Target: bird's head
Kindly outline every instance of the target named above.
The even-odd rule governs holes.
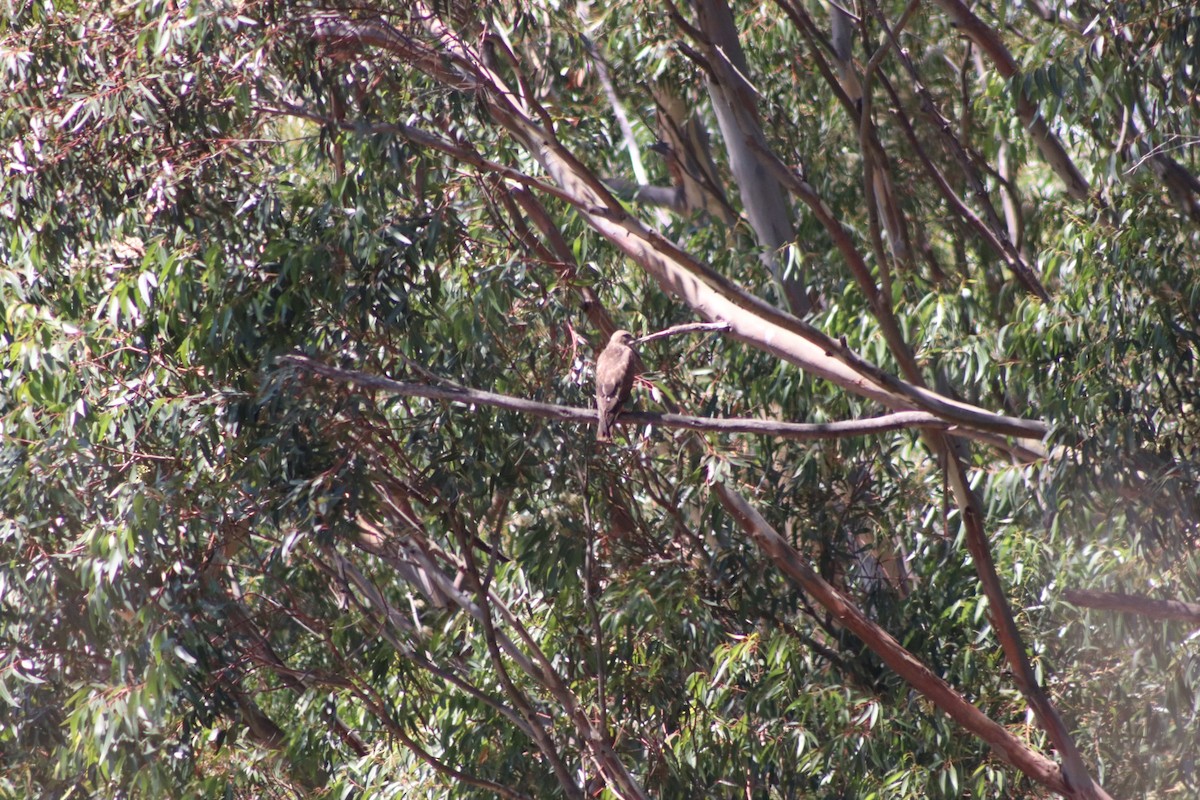
[[[636,338],[633,334],[626,330],[615,330],[610,339],[609,344],[619,344],[632,348],[636,342]]]

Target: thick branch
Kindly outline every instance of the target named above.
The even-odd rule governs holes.
[[[1088,800],[1109,800],[1109,796],[1091,777],[1070,733],[1054,705],[1039,683],[1025,648],[1003,585],[997,571],[983,523],[984,511],[978,496],[972,487],[964,464],[968,455],[960,443],[947,437],[937,440],[937,434],[930,434],[927,438],[944,461],[944,468],[961,514],[965,532],[965,540],[989,606],[989,615],[1016,684],[1061,757],[1063,778],[1069,790],[1066,796]]]
[[[740,496],[717,484],[715,488],[722,503],[757,545],[783,573],[793,580],[837,619],[839,623],[856,635],[896,673],[969,732],[990,745],[1002,759],[1019,769],[1032,779],[1056,792],[1067,794],[1068,789],[1058,766],[972,705],[908,651],[894,638],[869,618],[834,587],[821,578],[787,542]]]
[[[472,69],[475,93],[489,109],[495,119],[539,161],[559,186],[550,192],[581,211],[586,221],[657,280],[664,290],[684,300],[703,318],[729,322],[732,336],[859,394],[876,400],[895,410],[925,409],[961,427],[969,437],[1004,446],[993,434],[1016,437],[1021,441],[1007,448],[1021,459],[1038,458],[1042,453],[1039,441],[1047,430],[1041,422],[1013,419],[946,398],[904,382],[865,361],[844,344],[753,295],[643,225],[620,207],[597,178],[557,141],[552,132],[513,105],[511,93],[493,77],[461,43],[444,36],[440,38],[461,70]],[[393,126],[396,133],[420,135],[414,141],[458,156],[467,148],[421,131]],[[520,183],[541,188],[547,186],[513,169],[486,161],[471,151],[467,163],[498,172]],[[464,73],[455,70],[453,85],[460,86]],[[430,75],[443,80],[445,69],[430,70]]]
[[[753,153],[751,142],[758,147],[767,147],[767,140],[761,125],[755,101],[755,92],[748,79],[749,71],[730,9],[725,0],[694,0],[700,30],[682,24],[704,52],[709,68],[705,73],[709,94],[747,217],[763,250],[762,257],[781,289],[793,314],[801,317],[809,311],[810,303],[804,291],[803,278],[784,277],[777,253],[795,240],[794,228],[781,186],[763,167]],[[678,25],[683,22],[670,3],[667,9]]]

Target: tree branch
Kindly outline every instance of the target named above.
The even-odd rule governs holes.
[[[533,677],[552,695],[560,708],[573,725],[593,761],[611,787],[618,789],[618,796],[632,800],[649,800],[643,788],[615,751],[609,732],[596,726],[583,710],[578,698],[556,670],[554,664],[543,652],[534,638],[507,605],[490,591],[487,580],[480,572],[469,535],[456,515],[451,523],[460,545],[467,575],[476,592],[478,605],[483,613],[479,618],[483,624],[486,642],[501,681],[515,701],[520,692],[511,679],[501,659],[498,641],[499,636],[492,618],[492,609],[511,627],[527,648],[540,669]]]
[[[544,752],[556,752],[550,732],[542,725],[537,712],[528,698],[511,677],[502,657],[499,641],[501,635],[497,631],[492,616],[490,600],[492,594],[478,571],[469,537],[462,535],[459,542],[463,548],[464,564],[476,594],[476,602],[480,611],[476,618],[482,625],[487,649],[498,678],[505,692],[533,731]],[[570,774],[565,765],[555,754],[553,765],[561,785],[569,798],[582,800],[584,794],[582,789]]]
[[[1076,606],[1136,614],[1152,619],[1177,620],[1200,624],[1200,604],[1181,601],[1155,599],[1142,595],[1075,589],[1066,589],[1063,594],[1063,599]]]
[[[1068,794],[1069,790],[1060,769],[1053,761],[1037,752],[970,703],[877,624],[869,618],[838,590],[820,577],[795,549],[785,541],[747,501],[717,483],[714,487],[725,508],[776,566],[832,614],[838,622],[857,636],[903,679],[969,732],[990,745],[1001,758],[1034,780],[1056,792]]]
[[[790,309],[797,316],[807,315],[811,305],[805,292],[804,277],[786,277],[779,261],[778,251],[795,241],[795,230],[782,187],[758,161],[753,152],[754,147],[768,148],[756,105],[756,93],[749,81],[749,68],[741,46],[731,10],[726,0],[692,0],[698,19],[697,28],[685,23],[672,2],[667,4],[668,14],[699,45],[710,68],[705,74],[709,95],[747,218],[763,251],[760,256],[770,271]]]
[[[1091,188],[1059,140],[1021,88],[1018,78],[1021,74],[1018,64],[995,31],[974,14],[962,0],[934,0],[950,17],[956,26],[988,56],[1004,79],[1010,82],[1014,90],[1017,113],[1045,160],[1064,183],[1068,194],[1076,200],[1086,199]]]
[[[624,412],[616,419],[619,424],[649,425],[730,434],[764,435],[803,441],[812,441],[870,435],[904,429],[932,429],[954,432],[950,424],[934,415],[923,412],[897,412],[876,417],[827,423],[793,423],[770,420],[741,418],[712,418],[653,412]],[[292,365],[330,379],[403,396],[413,396],[468,405],[486,405],[539,417],[587,425],[595,424],[596,410],[550,404],[478,390],[454,387],[443,387],[394,380],[357,371],[333,367],[299,355],[289,355],[278,358],[279,363]]]
[[[730,323],[730,335],[863,396],[869,397],[895,410],[924,409],[964,429],[964,435],[1005,448],[1016,457],[1029,461],[1044,456],[1039,440],[1047,433],[1044,423],[1007,417],[949,399],[898,379],[866,361],[841,342],[750,293],[645,226],[621,208],[596,177],[545,128],[511,102],[512,94],[462,45],[439,28],[435,32],[448,57],[469,74],[473,91],[494,117],[541,164],[560,187],[550,192],[581,211],[586,222],[656,279],[663,290],[683,300],[705,319]],[[511,168],[484,160],[473,151],[424,132],[391,126],[400,135],[417,134],[421,137],[412,141],[456,154],[469,150],[469,164],[496,171],[520,183],[544,189],[545,185]],[[460,88],[465,79],[462,71],[456,71],[452,83],[440,66],[427,74]],[[994,434],[1017,437],[1018,443],[1007,445]],[[413,63],[425,69],[425,60]]]
[[[730,329],[729,324],[724,322],[712,322],[710,323],[690,323],[673,326],[639,338],[637,343],[644,343],[678,334],[705,331],[715,331],[724,332]]]
[[[944,462],[944,470],[961,513],[965,532],[965,540],[989,606],[989,617],[1006,659],[1012,671],[1013,679],[1062,759],[1062,777],[1068,789],[1066,796],[1086,800],[1110,800],[1109,796],[1099,784],[1092,779],[1072,737],[1056,708],[1038,681],[1025,648],[1003,585],[996,568],[983,522],[985,514],[981,501],[972,486],[964,464],[968,455],[962,443],[945,436],[936,441],[937,435],[928,435],[933,451],[940,454]]]

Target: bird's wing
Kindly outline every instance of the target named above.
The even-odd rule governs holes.
[[[614,401],[621,397],[623,385],[626,381],[626,375],[630,370],[630,359],[626,352],[606,350],[599,359],[596,372],[596,386],[597,396],[602,398],[606,401]]]

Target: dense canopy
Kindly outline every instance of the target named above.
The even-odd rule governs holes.
[[[1183,798],[1200,795],[1200,372],[1200,16],[1188,3],[1031,0],[969,6],[959,0],[506,2],[346,3],[5,0],[0,28],[0,797]],[[637,381],[608,442],[596,442],[595,359],[616,328],[638,335]]]

